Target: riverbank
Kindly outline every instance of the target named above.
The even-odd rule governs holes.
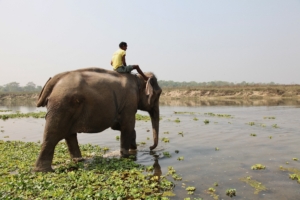
[[[189,99],[193,98],[200,99],[253,99],[300,99],[300,85],[274,85],[270,86],[258,85],[253,85],[249,86],[221,86],[215,87],[211,86],[207,87],[183,88],[162,88],[163,90],[161,96],[162,100],[175,99]],[[0,93],[0,101],[25,100],[37,100],[40,93]]]

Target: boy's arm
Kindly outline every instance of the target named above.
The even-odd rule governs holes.
[[[110,66],[113,66],[113,62],[112,59],[110,64],[112,65]]]
[[[123,66],[127,66],[125,56],[126,56],[125,54],[122,58]]]

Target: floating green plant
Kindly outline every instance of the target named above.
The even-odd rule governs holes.
[[[278,128],[280,127],[276,124],[273,124],[272,127],[274,128]]]
[[[194,121],[198,121],[198,118],[194,117],[193,119]]]
[[[264,124],[260,124],[261,127],[266,127],[266,125]]]
[[[216,186],[217,188],[218,184],[217,181],[216,183],[215,181],[214,186]]]
[[[165,157],[169,157],[170,159],[171,155],[169,152],[163,152],[163,154]]]
[[[196,189],[195,187],[189,186],[186,188],[186,191],[188,191],[188,194],[193,194]]]
[[[254,170],[259,170],[267,168],[263,165],[261,164],[260,164],[256,164],[252,166],[251,169]]]
[[[148,138],[147,136],[147,140],[150,140],[149,136]]]
[[[178,181],[182,180],[182,177],[178,176],[180,175],[174,174],[172,176],[173,179]]]
[[[174,114],[196,114],[196,113],[197,112],[178,112],[174,111]],[[201,113],[197,113],[198,114],[199,114]]]
[[[152,119],[148,116],[139,114],[135,114],[137,115],[135,116],[136,120],[139,120],[148,121]]]
[[[226,191],[226,195],[230,197],[236,196],[236,189],[227,189]]]
[[[209,120],[205,119],[204,122],[205,124],[209,124]]]
[[[147,143],[145,142],[140,142],[141,145],[145,145]]]
[[[4,136],[4,138],[9,138],[9,136]]]
[[[2,134],[4,131],[5,130],[1,130]]]
[[[166,143],[169,143],[170,142],[169,138],[163,137],[161,140]]]
[[[254,194],[257,194],[262,191],[266,191],[267,189],[263,184],[255,180],[254,180],[249,176],[247,177],[240,178],[240,180],[246,183],[255,189]]]
[[[0,174],[0,193],[1,199],[158,199],[168,199],[168,197],[163,195],[164,191],[172,191],[174,184],[164,176],[158,177],[148,173],[145,166],[140,165],[129,159],[107,158],[102,158],[103,148],[95,145],[88,144],[80,146],[83,156],[88,160],[85,162],[74,162],[70,160],[67,146],[64,142],[60,142],[56,147],[53,163],[55,172],[51,173],[32,173],[31,170],[40,149],[40,145],[36,143],[15,141],[0,141],[0,157],[1,161]]]
[[[28,113],[19,113],[19,112],[11,114],[6,114],[0,115],[0,119],[5,120],[12,118],[27,118],[31,117],[36,118],[44,118],[46,116],[46,112],[43,112],[41,111],[37,113],[32,112]]]
[[[175,154],[176,152],[178,155],[179,151],[180,150],[175,150]]]
[[[262,118],[267,119],[277,119],[273,116],[271,116],[269,117],[266,116]]]
[[[184,134],[183,136],[183,131],[182,131],[177,134],[181,135],[183,138]]]
[[[272,139],[272,136],[269,136],[270,139]]]
[[[180,123],[180,119],[178,118],[177,117],[174,121],[177,123]]]
[[[294,161],[298,161],[298,158],[293,158]]]
[[[256,134],[252,133],[251,132],[250,136],[255,136],[253,137],[258,136]]]
[[[171,175],[176,173],[176,171],[172,166],[168,166],[168,171],[167,175]]]
[[[13,110],[0,110],[0,112],[11,112]]]
[[[210,113],[203,113],[206,115],[213,116],[222,117],[229,118],[233,118],[232,115],[226,114],[217,114],[209,112]]]
[[[176,159],[180,161],[184,160],[184,157],[183,156],[179,157]]]
[[[215,193],[216,191],[214,188],[210,187],[209,189],[208,187],[207,193],[211,195],[213,198],[213,199],[218,200],[219,198],[219,196]]]
[[[255,125],[255,122],[248,122],[248,125],[252,126]]]
[[[116,136],[116,140],[119,140],[120,138],[120,136]]]
[[[217,147],[216,146],[215,151],[219,151],[219,148]]]
[[[296,174],[289,174],[289,178],[293,180],[297,180],[298,183],[300,183],[300,175]]]
[[[168,130],[167,132],[162,132],[165,134],[169,134]]]

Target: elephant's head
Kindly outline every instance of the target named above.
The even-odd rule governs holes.
[[[150,147],[150,151],[156,148],[158,144],[159,128],[159,100],[162,90],[158,84],[157,79],[153,73],[145,73],[146,76],[151,77],[150,82],[153,89],[153,94],[151,95],[146,95],[145,89],[146,87],[146,83],[142,77],[138,75],[139,79],[139,103],[138,108],[139,110],[148,111],[149,114],[151,118],[153,133],[154,145]]]

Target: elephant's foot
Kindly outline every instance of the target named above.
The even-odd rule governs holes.
[[[37,166],[31,171],[36,172],[54,172],[54,170],[50,167],[37,167]]]
[[[121,148],[120,152],[123,157],[129,156],[129,151],[123,148]]]

